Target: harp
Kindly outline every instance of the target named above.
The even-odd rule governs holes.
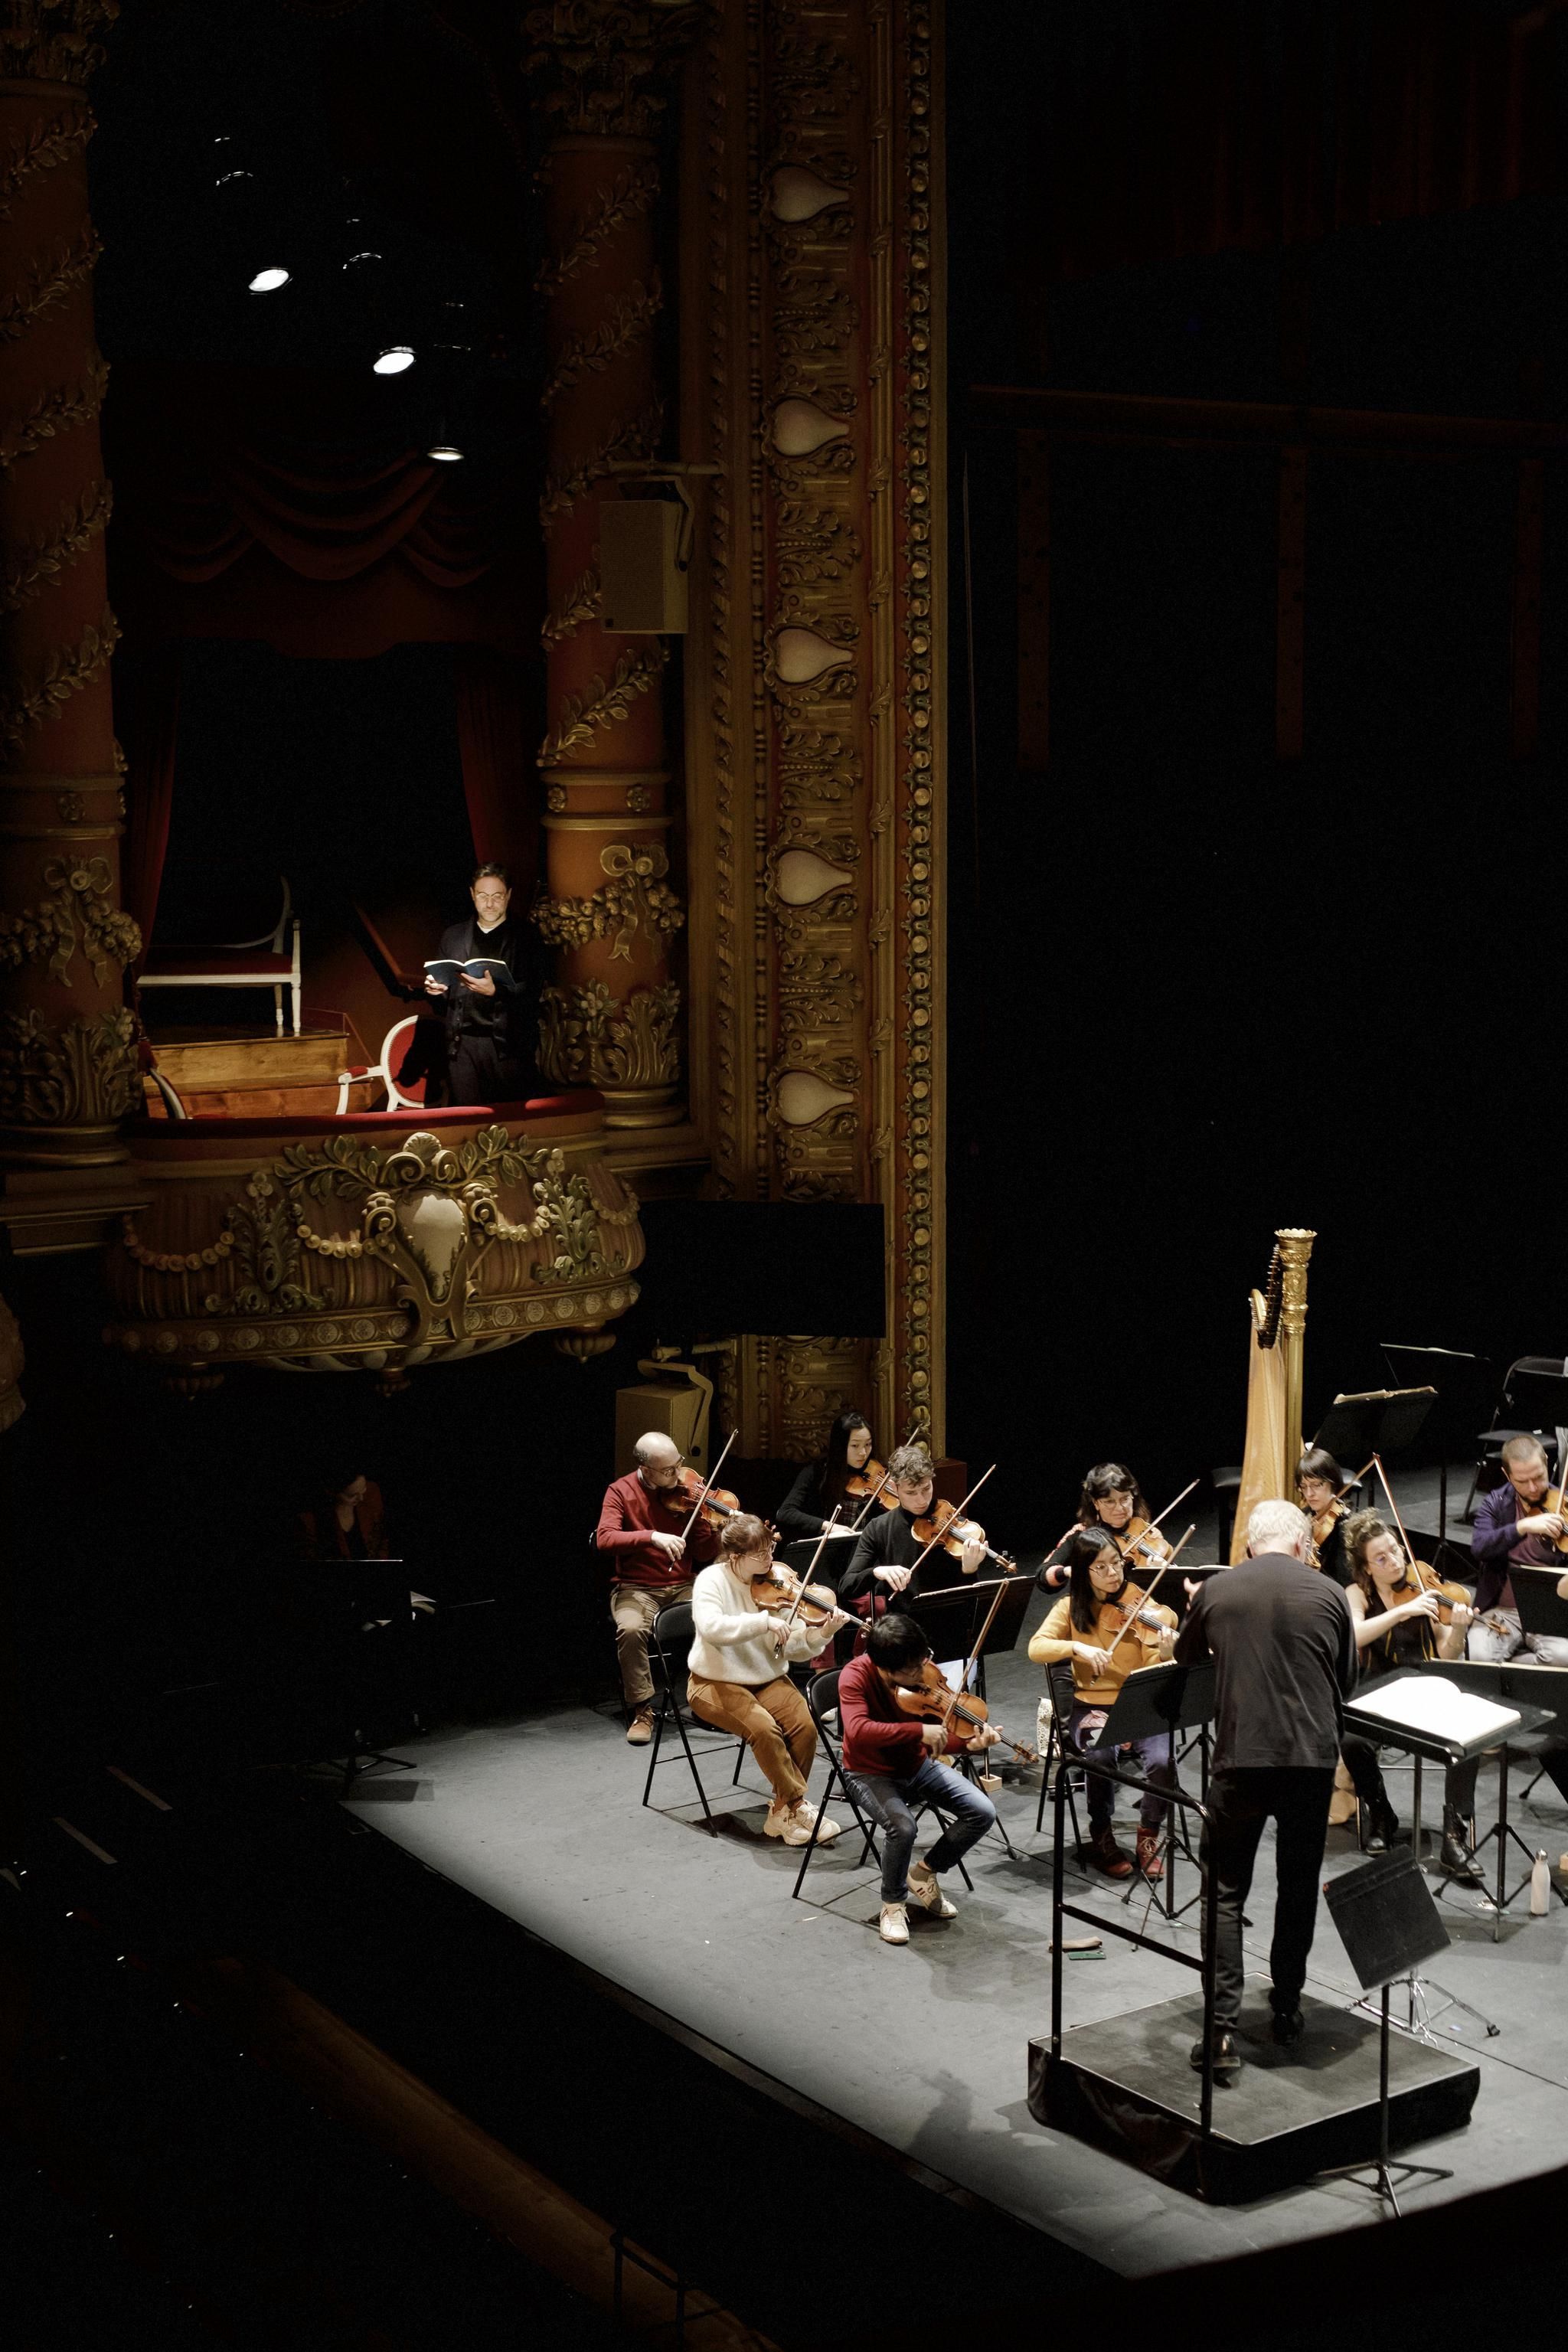
[[[1301,1445],[1301,1404],[1308,1265],[1316,1234],[1308,1229],[1288,1228],[1277,1231],[1265,1288],[1250,1292],[1247,1429],[1230,1555],[1233,1565],[1245,1557],[1247,1523],[1253,1507],[1263,1499],[1289,1498],[1294,1491],[1294,1474]]]

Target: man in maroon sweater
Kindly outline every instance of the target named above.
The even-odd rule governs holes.
[[[691,1507],[677,1486],[682,1457],[671,1438],[652,1432],[638,1439],[635,1449],[638,1468],[607,1487],[595,1534],[596,1549],[609,1560],[613,1580],[610,1604],[623,1689],[631,1717],[626,1738],[633,1745],[648,1744],[653,1731],[653,1685],[648,1664],[648,1636],[659,1608],[690,1599],[694,1572],[716,1558],[718,1541],[712,1529],[700,1520],[684,1534]]]
[[[937,1758],[967,1748],[975,1753],[996,1743],[999,1736],[988,1724],[968,1739],[939,1723],[916,1721],[899,1708],[896,1693],[919,1684],[931,1650],[921,1627],[909,1615],[890,1614],[874,1622],[867,1633],[865,1651],[842,1671],[838,1689],[845,1772],[859,1808],[876,1825],[882,1838],[880,1937],[891,1945],[909,1943],[908,1906],[911,1901],[935,1918],[956,1916],[956,1908],[942,1894],[936,1874],[953,1865],[997,1819],[992,1801],[960,1772],[938,1763]],[[931,1803],[952,1817],[921,1862],[910,1864],[916,1832],[915,1805]]]

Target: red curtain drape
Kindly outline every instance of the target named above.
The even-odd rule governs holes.
[[[170,826],[174,779],[180,680],[180,646],[174,643],[140,651],[122,649],[113,666],[114,730],[126,757],[126,828],[121,855],[121,905],[141,927],[144,951],[132,969],[132,980],[140,973],[153,929]]]
[[[1021,213],[1028,224],[1027,272],[1050,281],[1158,260],[1313,240],[1335,231],[1561,190],[1564,173],[1557,92],[1568,48],[1568,27],[1556,6],[1509,10],[1487,0],[1103,0],[1094,11],[1061,11],[1046,18],[1034,183]]]
[[[525,734],[525,712],[517,664],[489,646],[468,645],[458,647],[455,670],[458,730],[465,793],[477,859],[506,866],[519,910],[531,903],[536,877],[537,850],[534,823],[529,805],[531,777]]]

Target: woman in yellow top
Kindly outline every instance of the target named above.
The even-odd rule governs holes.
[[[1142,1588],[1127,1580],[1119,1546],[1109,1528],[1084,1528],[1069,1540],[1065,1556],[1069,1589],[1054,1605],[1028,1646],[1032,1661],[1046,1666],[1071,1660],[1074,1700],[1067,1726],[1067,1742],[1086,1762],[1091,1850],[1100,1867],[1112,1879],[1131,1876],[1134,1862],[1116,1843],[1113,1822],[1116,1782],[1105,1777],[1104,1767],[1116,1768],[1118,1751],[1096,1744],[1121,1685],[1133,1669],[1171,1656],[1176,1622],[1173,1611],[1148,1601]],[[1152,1789],[1142,1795],[1136,1844],[1136,1866],[1150,1880],[1163,1875],[1157,1839],[1169,1802]],[[1126,1750],[1151,1781],[1168,1786],[1175,1780],[1171,1735],[1162,1734],[1131,1742]]]

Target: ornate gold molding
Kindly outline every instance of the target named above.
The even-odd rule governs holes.
[[[673,1087],[679,1075],[679,989],[674,982],[636,990],[619,1001],[604,982],[590,982],[572,989],[548,987],[541,993],[539,1067],[550,1083],[563,1087],[588,1086],[603,1089]]]
[[[70,114],[34,125],[21,144],[13,148],[0,165],[0,219],[9,216],[19,193],[30,179],[66,163],[86,148],[98,125],[90,109],[84,102]]]
[[[697,6],[638,5],[638,0],[553,0],[553,5],[531,8],[524,18],[523,70],[536,80],[539,103],[554,132],[644,138],[651,135],[667,104],[667,74],[695,32],[702,12]]]
[[[99,357],[81,385],[76,388],[52,387],[36,398],[30,408],[0,427],[0,472],[6,471],[45,440],[97,418],[101,409],[110,374],[108,363]]]
[[[114,614],[106,607],[99,627],[88,626],[75,646],[52,652],[35,684],[15,699],[0,702],[0,741],[16,749],[63,704],[91,684],[109,665],[121,634]]]
[[[547,653],[552,646],[565,642],[587,620],[598,614],[603,604],[599,572],[591,568],[580,576],[556,608],[548,614],[540,627],[541,643]]]
[[[607,240],[618,230],[652,208],[660,190],[660,175],[657,160],[649,156],[620,171],[607,189],[601,189],[595,211],[577,220],[561,252],[540,264],[534,280],[534,291],[546,300],[570,278],[598,259]]]
[[[61,301],[79,286],[89,280],[102,252],[101,242],[89,223],[73,244],[60,247],[52,256],[39,257],[30,265],[15,296],[0,306],[0,345],[19,341],[42,314]]]
[[[668,857],[660,845],[614,843],[600,852],[600,866],[608,877],[605,886],[588,898],[537,900],[530,914],[546,944],[558,948],[583,945],[591,940],[613,936],[611,961],[630,961],[632,940],[640,932],[647,938],[679,930],[686,918],[680,900],[661,878],[668,872]]]
[[[625,719],[632,702],[657,684],[668,662],[668,651],[662,642],[656,640],[650,648],[626,651],[617,661],[609,680],[595,675],[584,694],[565,698],[559,721],[541,744],[539,758],[542,768],[559,763],[566,752],[593,740],[594,736]]]
[[[553,520],[571,509],[597,481],[608,478],[615,462],[649,457],[657,451],[663,431],[663,404],[657,399],[634,415],[616,421],[605,438],[586,457],[563,473],[547,471],[539,510],[542,523],[547,530]]]
[[[100,479],[89,485],[74,506],[63,508],[53,528],[16,547],[7,554],[0,579],[0,614],[16,612],[49,584],[56,584],[93,538],[106,528],[112,509],[112,490],[109,482]]]
[[[142,1092],[135,1058],[133,1023],[128,1011],[116,1010],[51,1023],[36,1007],[0,1014],[0,1124],[41,1129],[113,1125],[130,1114]]]
[[[571,339],[563,347],[539,395],[540,408],[549,410],[563,392],[574,385],[584,374],[602,373],[616,357],[649,335],[663,303],[662,285],[656,269],[647,286],[637,285],[608,299],[601,324],[589,335]]]
[[[17,969],[26,963],[47,963],[50,978],[64,983],[79,942],[100,986],[106,983],[113,971],[126,969],[141,951],[142,937],[136,922],[112,904],[112,872],[105,857],[96,856],[89,860],[71,862],[51,857],[41,868],[41,877],[51,896],[15,917],[0,915],[0,970]],[[60,802],[76,801],[79,816],[79,796],[60,793]]]
[[[119,16],[119,0],[8,0],[0,25],[0,78],[84,85],[103,60],[104,53],[99,37]]]

